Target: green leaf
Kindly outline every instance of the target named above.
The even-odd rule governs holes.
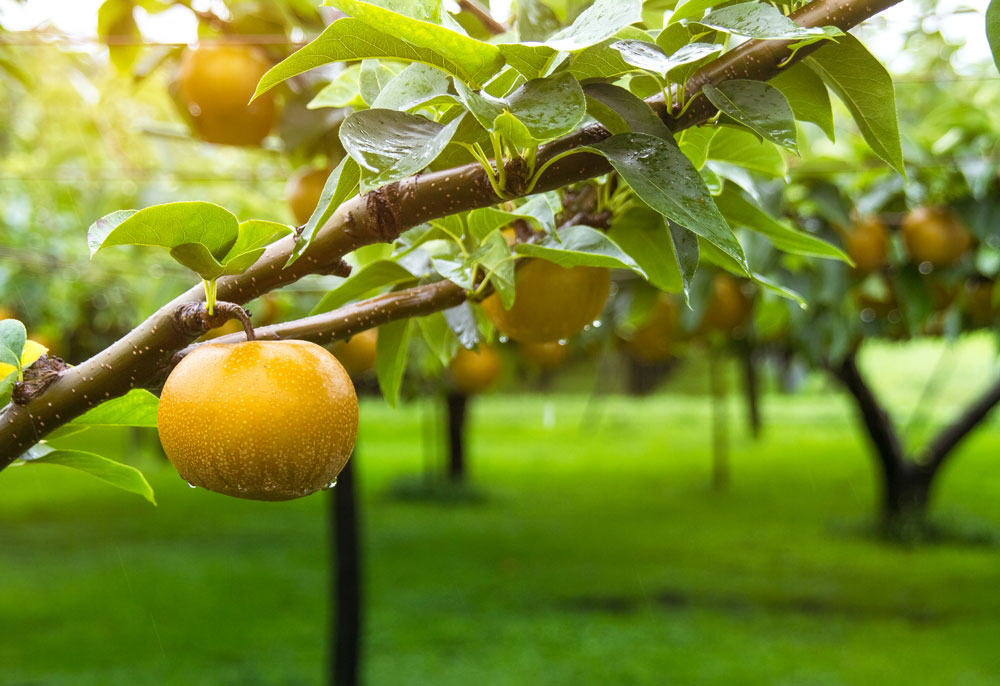
[[[985,18],[987,39],[990,45],[996,67],[1000,70],[1000,0],[992,0],[987,8]]]
[[[436,158],[448,144],[462,120],[461,116],[444,125],[417,115],[385,109],[370,109],[353,113],[344,120],[339,131],[340,140],[348,154],[366,171],[362,171],[360,189],[363,193],[386,184],[406,178],[422,170]]]
[[[390,260],[378,260],[359,269],[337,287],[325,294],[309,315],[321,314],[336,309],[349,302],[365,296],[377,290],[415,280],[414,275],[398,263]]]
[[[849,263],[849,258],[842,250],[812,235],[799,230],[788,224],[775,219],[758,207],[731,184],[727,184],[722,194],[716,197],[716,201],[723,214],[733,227],[744,227],[766,236],[779,249],[789,253],[842,260]]]
[[[762,141],[748,132],[725,127],[718,130],[713,138],[709,147],[708,158],[740,167],[771,177],[783,177],[786,170],[786,164],[779,150],[771,143]]]
[[[484,93],[496,98],[500,98],[504,96],[524,81],[524,77],[513,67],[507,66],[484,86],[483,91]]]
[[[171,203],[153,206],[137,211],[131,210],[114,212],[98,220],[88,230],[88,242],[92,256],[108,246],[133,245],[156,246],[168,248],[174,258],[206,279],[214,279],[224,272],[221,261],[239,238],[239,222],[230,211],[212,203],[196,201]]]
[[[483,69],[481,73],[468,71],[462,63],[432,50],[420,47],[408,41],[377,29],[356,18],[343,18],[332,23],[314,40],[266,72],[257,86],[254,99],[287,79],[325,64],[374,58],[386,58],[409,62],[418,62],[436,67],[447,73],[475,86],[489,78],[488,69]],[[502,58],[497,51],[497,70],[502,64]]]
[[[505,211],[494,207],[480,208],[469,212],[466,217],[469,235],[473,237],[477,242],[481,241],[497,228],[503,227],[518,219],[523,219],[535,225],[537,229],[552,233],[555,229],[555,212],[550,204],[544,196],[536,196],[512,211]]]
[[[469,303],[465,302],[457,306],[444,311],[443,313],[448,324],[462,346],[468,349],[473,349],[479,344],[479,331],[475,315]]]
[[[411,319],[404,319],[391,322],[380,326],[376,349],[376,372],[380,388],[386,401],[390,407],[395,407],[398,401],[402,378],[406,365],[413,323]]]
[[[392,109],[403,111],[412,109],[448,92],[449,84],[449,77],[440,70],[424,64],[416,63],[408,66],[388,82],[371,104],[372,108]]]
[[[496,230],[489,234],[483,243],[470,257],[469,262],[477,264],[484,270],[491,284],[503,303],[505,308],[510,308],[513,304],[515,293],[514,289],[515,281],[514,273],[515,263],[508,246],[500,231]]]
[[[845,35],[841,30],[833,26],[819,27],[800,27],[773,5],[756,1],[736,4],[717,9],[694,23],[726,33],[758,39],[810,39],[819,40]]]
[[[719,4],[719,0],[685,0],[687,1],[678,2],[676,7],[667,22],[669,26],[685,19],[698,19],[702,17],[705,11],[714,5]]]
[[[496,119],[504,113],[504,103],[502,99],[479,93],[467,87],[460,81],[455,80],[455,87],[461,101],[481,126],[488,131],[492,131]]]
[[[664,223],[668,225],[672,242],[673,252],[680,270],[685,298],[690,307],[691,286],[700,260],[699,240],[695,234],[664,218]]]
[[[588,226],[577,225],[562,229],[559,233],[561,241],[550,235],[540,243],[526,243],[518,244],[515,249],[519,255],[544,259],[566,268],[577,266],[586,266],[628,269],[648,279],[647,272],[606,233]]]
[[[502,100],[507,111],[498,116],[493,123],[493,128],[517,146],[530,147],[558,138],[575,130],[586,114],[586,101],[579,83],[569,74],[565,72],[555,77],[534,79],[528,81]]]
[[[307,109],[353,107],[362,109],[366,104],[360,94],[360,64],[351,64],[342,69],[307,105]]]
[[[198,242],[185,242],[169,247],[170,240],[183,240],[191,234],[182,237],[172,236],[168,232],[160,231],[158,237],[150,234],[158,229],[148,225],[144,227],[134,226],[132,236],[141,245],[159,245],[170,248],[170,255],[179,263],[197,273],[204,279],[211,280],[223,275],[241,274],[254,264],[264,251],[265,247],[278,238],[291,232],[291,228],[278,223],[259,220],[251,220],[237,225],[236,239],[221,258],[211,252],[210,246],[214,241],[211,226],[204,233],[210,245]],[[115,231],[112,236],[126,242],[128,236]],[[132,215],[119,229],[147,210],[143,210]],[[173,203],[172,205],[193,205],[197,203]],[[147,231],[145,238],[137,231]],[[145,242],[162,239],[161,243]],[[227,234],[230,228],[226,226],[224,230]],[[107,241],[99,247],[108,245]],[[233,216],[226,211],[227,216]]]
[[[238,234],[238,220],[231,212],[213,203],[195,201],[191,202],[178,202],[152,206],[141,210],[127,210],[114,212],[98,220],[89,228],[87,238],[92,256],[102,249],[110,246],[127,245],[142,245],[172,248],[186,243],[196,243],[204,246],[214,258],[221,258],[236,241]]]
[[[462,71],[458,76],[477,89],[503,67],[503,58],[496,46],[475,39],[456,31],[431,22],[409,17],[378,5],[360,0],[327,0],[326,5],[331,5],[377,30],[395,36],[403,37],[406,42],[424,50],[429,50],[448,62],[459,66]]]
[[[742,277],[747,276],[733,259],[708,242],[701,240],[699,244],[702,259],[706,262],[713,264]],[[805,300],[800,294],[770,278],[753,271],[749,276],[756,283],[782,297],[796,302],[801,308],[806,309],[807,305]]]
[[[642,18],[641,8],[642,4],[641,0],[595,0],[590,6],[578,15],[571,25],[553,35],[545,44],[553,50],[572,52],[597,44],[611,37],[628,25],[640,22]]]
[[[716,87],[711,84],[704,84],[702,91],[712,104],[722,112],[761,135],[762,137],[797,153],[796,131],[793,112],[788,102],[780,90],[762,81],[736,79],[725,81]]]
[[[620,52],[610,46],[616,42],[622,40],[627,40],[651,42],[649,34],[636,27],[626,26],[610,38],[595,45],[589,47],[575,54],[569,66],[569,72],[576,78],[581,81],[594,78],[615,78],[634,70],[633,66],[624,61]]]
[[[804,61],[846,105],[874,153],[904,177],[905,172],[896,112],[894,90],[891,76],[863,44],[851,35],[846,35],[837,42],[824,46],[808,57]]]
[[[673,134],[666,125],[655,113],[646,102],[620,86],[599,82],[588,84],[584,87],[584,93],[590,99],[599,103],[609,109],[620,123],[615,127],[624,130],[612,131],[614,133],[637,132],[655,136],[674,142]],[[599,119],[608,129],[608,124],[615,125],[616,121],[612,120],[607,123]]]
[[[785,95],[796,119],[817,124],[831,141],[835,141],[832,107],[827,87],[819,76],[802,63],[796,63],[783,70],[769,82]]]
[[[360,167],[351,157],[345,157],[331,173],[325,183],[317,206],[306,223],[292,251],[286,266],[296,261],[307,248],[319,231],[339,207],[342,203],[355,194],[359,186],[360,174]]]
[[[0,363],[7,364],[19,371],[21,367],[21,358],[27,339],[26,330],[23,323],[15,319],[5,319],[0,322]]]
[[[573,53],[601,43],[613,37],[631,24],[641,21],[641,0],[596,0],[576,18],[572,24],[554,35],[543,44],[519,43],[505,43],[497,47],[510,65],[529,78],[544,76],[561,61],[559,53]]]
[[[385,85],[387,85],[396,74],[377,59],[367,59],[362,61],[359,76],[359,84],[360,96],[365,103],[371,107]]]
[[[223,275],[232,275],[241,274],[251,267],[260,257],[268,245],[292,232],[289,226],[275,222],[260,220],[249,220],[239,223],[237,241],[230,249],[222,260],[224,267]]]
[[[530,79],[503,99],[477,93],[456,82],[456,89],[462,102],[484,128],[489,131],[497,131],[505,138],[519,147],[532,147],[574,131],[586,114],[586,101],[579,83],[569,74],[565,72],[555,77]]]
[[[568,54],[563,55],[543,44],[504,43],[497,46],[508,65],[527,78],[536,78],[548,75]]]
[[[444,315],[440,311],[435,313],[415,319],[421,332],[423,339],[431,351],[443,366],[447,366],[458,348],[458,341],[451,329]]]
[[[707,160],[710,146],[715,135],[720,129],[709,126],[701,126],[686,129],[679,135],[678,144],[682,152],[689,158],[696,169],[701,169]]]
[[[677,261],[674,255],[669,234],[662,216],[650,208],[636,207],[628,210],[617,217],[607,236],[624,251],[645,272],[647,280],[658,289],[668,291],[681,291],[682,283]]]
[[[594,145],[580,148],[598,153],[606,157],[615,169],[626,181],[640,199],[664,216],[703,237],[718,247],[746,270],[746,261],[741,247],[713,200],[699,173],[675,144],[647,134],[632,133],[613,136]]]
[[[18,380],[18,376],[16,371],[12,371],[0,380],[0,409],[7,405],[10,401],[14,387]]]
[[[711,43],[691,43],[684,46],[668,57],[659,46],[646,42],[631,40],[622,40],[610,46],[620,52],[624,61],[637,68],[655,73],[664,78],[679,67],[697,62],[709,56],[722,51],[723,45]]]
[[[157,418],[158,398],[148,391],[141,389],[133,389],[126,394],[108,401],[97,406],[70,422],[69,426],[124,426],[157,427]]]
[[[139,42],[142,37],[135,21],[133,11],[134,5],[132,0],[105,0],[98,9],[97,16],[97,23],[98,35],[108,43],[109,56],[116,69],[121,73],[128,73],[132,68],[139,54]],[[118,39],[127,38],[135,39],[136,43],[132,44],[107,41],[113,37]]]
[[[44,450],[34,452],[41,455],[23,459],[22,465],[36,465],[45,464],[62,466],[85,472],[118,488],[141,496],[155,506],[156,503],[153,490],[141,472],[133,467],[109,459],[93,453],[75,450],[53,449],[44,445],[39,446]]]

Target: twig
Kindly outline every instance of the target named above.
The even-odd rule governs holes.
[[[490,34],[497,35],[506,33],[510,30],[503,24],[494,19],[489,12],[474,0],[459,0],[458,3],[462,10],[466,11],[475,16]]]

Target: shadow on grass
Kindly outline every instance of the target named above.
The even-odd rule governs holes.
[[[916,520],[888,525],[883,521],[869,517],[859,518],[841,518],[831,521],[830,532],[839,538],[857,538],[874,539],[887,544],[908,547],[927,545],[994,548],[1000,546],[1000,530],[992,523],[959,510],[950,510],[923,520]]]
[[[645,611],[651,608],[672,612],[695,610],[705,610],[733,615],[750,615],[756,613],[785,613],[816,617],[834,617],[856,621],[885,620],[901,620],[923,626],[947,622],[953,615],[934,608],[915,606],[871,606],[852,604],[816,597],[763,597],[751,598],[742,596],[691,592],[675,589],[667,589],[654,592],[642,597],[616,596],[586,596],[569,599],[560,603],[564,608],[575,611],[625,615]]]
[[[432,478],[422,475],[408,475],[397,479],[386,490],[385,496],[390,500],[413,502],[441,503],[446,504],[483,504],[489,500],[488,494],[481,488],[474,484],[466,482],[454,482],[439,478]]]

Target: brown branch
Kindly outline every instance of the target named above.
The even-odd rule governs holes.
[[[240,304],[311,274],[338,272],[344,255],[363,245],[394,240],[402,231],[429,220],[472,209],[494,205],[501,201],[494,193],[484,170],[475,163],[453,169],[415,176],[346,201],[333,214],[298,261],[286,267],[294,242],[292,235],[273,244],[250,270],[241,275],[219,280],[218,298]],[[6,466],[49,432],[101,402],[151,382],[176,353],[191,342],[191,336],[172,325],[175,310],[186,303],[204,301],[200,284],[167,304],[123,338],[85,362],[62,373],[46,390],[22,407],[10,405],[0,411],[0,470]],[[788,41],[751,40],[695,73],[685,92],[697,93],[704,83],[717,83],[734,78],[769,79],[777,74],[783,61],[789,58]],[[835,25],[846,30],[900,0],[817,0],[790,16],[803,26]],[[602,157],[592,154],[579,154],[566,157],[551,165],[535,186],[534,193],[543,192],[607,173],[611,168]],[[611,135],[602,127],[592,126],[546,146],[538,153],[539,164],[562,150],[601,140]],[[703,102],[693,104],[683,118],[666,117],[666,107],[661,97],[648,101],[675,131],[703,122],[715,112]],[[801,49],[795,59],[807,52]]]
[[[450,281],[444,280],[438,282],[387,293],[325,313],[256,329],[256,340],[305,340],[324,345],[350,337],[360,332],[393,321],[430,314],[459,305],[467,299],[466,290]],[[245,337],[241,334],[230,334],[215,338],[210,341],[189,345],[174,356],[171,367],[185,355],[205,344],[241,342]]]
[[[890,475],[897,473],[904,465],[904,452],[890,415],[881,405],[875,397],[873,392],[862,376],[857,364],[856,351],[851,351],[841,363],[830,370],[843,384],[853,397],[863,422],[874,447],[878,458],[885,474]]]
[[[1000,401],[1000,380],[997,380],[971,405],[957,418],[949,425],[940,431],[928,445],[925,450],[920,464],[921,468],[932,474],[937,471],[960,442],[988,416]]]
[[[466,11],[475,16],[487,31],[494,35],[499,35],[508,32],[508,28],[503,24],[494,19],[489,12],[474,0],[459,0],[458,3],[462,10]]]

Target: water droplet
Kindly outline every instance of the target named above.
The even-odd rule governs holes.
[[[510,339],[506,336],[504,335],[500,335],[498,339],[500,343],[507,343]]]
[[[595,328],[600,328],[602,324],[600,320],[596,320],[592,322],[592,326]]]
[[[865,308],[860,312],[860,317],[863,322],[869,323],[874,321],[876,314],[874,310],[870,308]]]
[[[187,484],[191,489],[195,489],[197,488],[194,484],[188,483]]]
[[[925,261],[920,263],[918,269],[920,273],[925,275],[931,273],[933,270],[933,265],[930,261]]]
[[[325,490],[329,490],[334,488],[337,484],[338,480],[335,477],[325,488]]]
[[[567,345],[568,343],[568,339],[559,339],[558,342],[559,345]]]

